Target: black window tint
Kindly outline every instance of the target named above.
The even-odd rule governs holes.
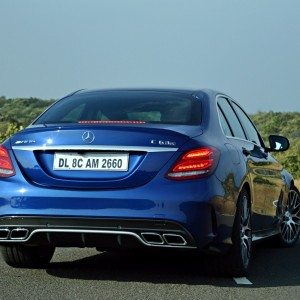
[[[73,122],[79,118],[81,118],[80,117],[84,110],[85,106],[84,104],[77,106],[68,112],[62,119],[63,122]]]
[[[232,133],[230,128],[226,120],[222,111],[218,108],[218,110],[221,126],[225,135],[228,136],[232,136]]]
[[[59,101],[41,116],[34,124],[76,123],[83,121],[143,121],[149,123],[168,124],[199,125],[201,122],[201,101],[197,99],[177,93],[141,92],[99,92],[101,93],[80,94],[65,98]]]
[[[218,101],[218,105],[219,103],[220,107],[224,113],[225,116],[229,124],[234,136],[239,138],[246,139],[246,137],[239,121],[235,113],[229,103],[227,99],[223,98],[219,98]]]
[[[232,103],[234,108],[242,124],[245,131],[246,131],[247,139],[261,146],[261,144],[259,136],[255,128],[252,123],[248,117],[240,107],[233,102]]]

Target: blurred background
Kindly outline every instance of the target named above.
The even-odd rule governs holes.
[[[55,99],[75,90],[86,88],[156,87],[173,88],[190,88],[194,89],[211,88],[227,93],[239,102],[249,112],[265,138],[270,132],[288,136],[292,143],[291,150],[280,155],[281,162],[300,178],[300,86],[299,78],[300,66],[300,2],[296,0],[283,1],[275,0],[212,0],[208,1],[194,0],[47,0],[1,0],[0,5],[0,97],[0,139],[2,140],[29,123]]]

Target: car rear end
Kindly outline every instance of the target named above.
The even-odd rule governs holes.
[[[0,244],[5,245],[12,244],[90,247],[98,247],[104,249],[124,247],[202,248],[216,240],[216,217],[211,201],[220,182],[213,174],[220,155],[219,151],[200,138],[203,131],[201,123],[203,103],[190,93],[158,91],[96,91],[78,93],[60,100],[41,116],[27,129],[15,135],[0,147]]]

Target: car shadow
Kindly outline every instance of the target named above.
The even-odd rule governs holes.
[[[88,280],[131,282],[169,283],[174,284],[199,285],[207,285],[241,287],[234,282],[231,277],[224,278],[212,275],[209,269],[210,257],[193,253],[181,252],[177,253],[171,252],[146,252],[132,251],[130,252],[104,252],[78,260],[67,262],[57,262],[51,263],[47,271],[49,275],[62,278]],[[281,248],[274,246],[274,242],[272,241],[265,241],[255,245],[252,264],[247,277],[254,285],[244,285],[245,288],[260,287],[291,286],[295,286],[300,284],[300,243],[292,248]]]

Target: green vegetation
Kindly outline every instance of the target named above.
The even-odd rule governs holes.
[[[273,112],[259,112],[259,113],[252,115],[252,119],[258,128],[266,144],[268,145],[268,134],[277,134],[285,136],[289,138],[291,145],[290,149],[285,152],[276,154],[276,156],[282,163],[296,178],[300,178],[300,113],[298,112],[287,113]],[[29,98],[7,99],[4,97],[0,97],[0,142],[29,124],[33,120],[52,103],[55,101],[53,100],[43,100],[35,98]]]
[[[260,112],[256,114],[251,116],[253,121],[257,127],[263,138],[267,146],[268,144],[268,138],[269,134],[275,134],[282,135],[288,138],[290,142],[290,149],[285,152],[278,153],[274,156],[292,173],[295,178],[300,178],[300,113],[298,112],[283,113],[279,112]]]
[[[0,122],[13,123],[19,125],[26,126],[35,118],[42,112],[51,104],[55,101],[53,100],[43,100],[36,98],[27,98],[7,99],[4,97],[0,97]]]
[[[55,101],[53,100],[43,100],[35,98],[27,98],[7,99],[4,97],[0,97],[0,142],[4,140],[16,132],[30,124],[31,122],[51,104]]]

